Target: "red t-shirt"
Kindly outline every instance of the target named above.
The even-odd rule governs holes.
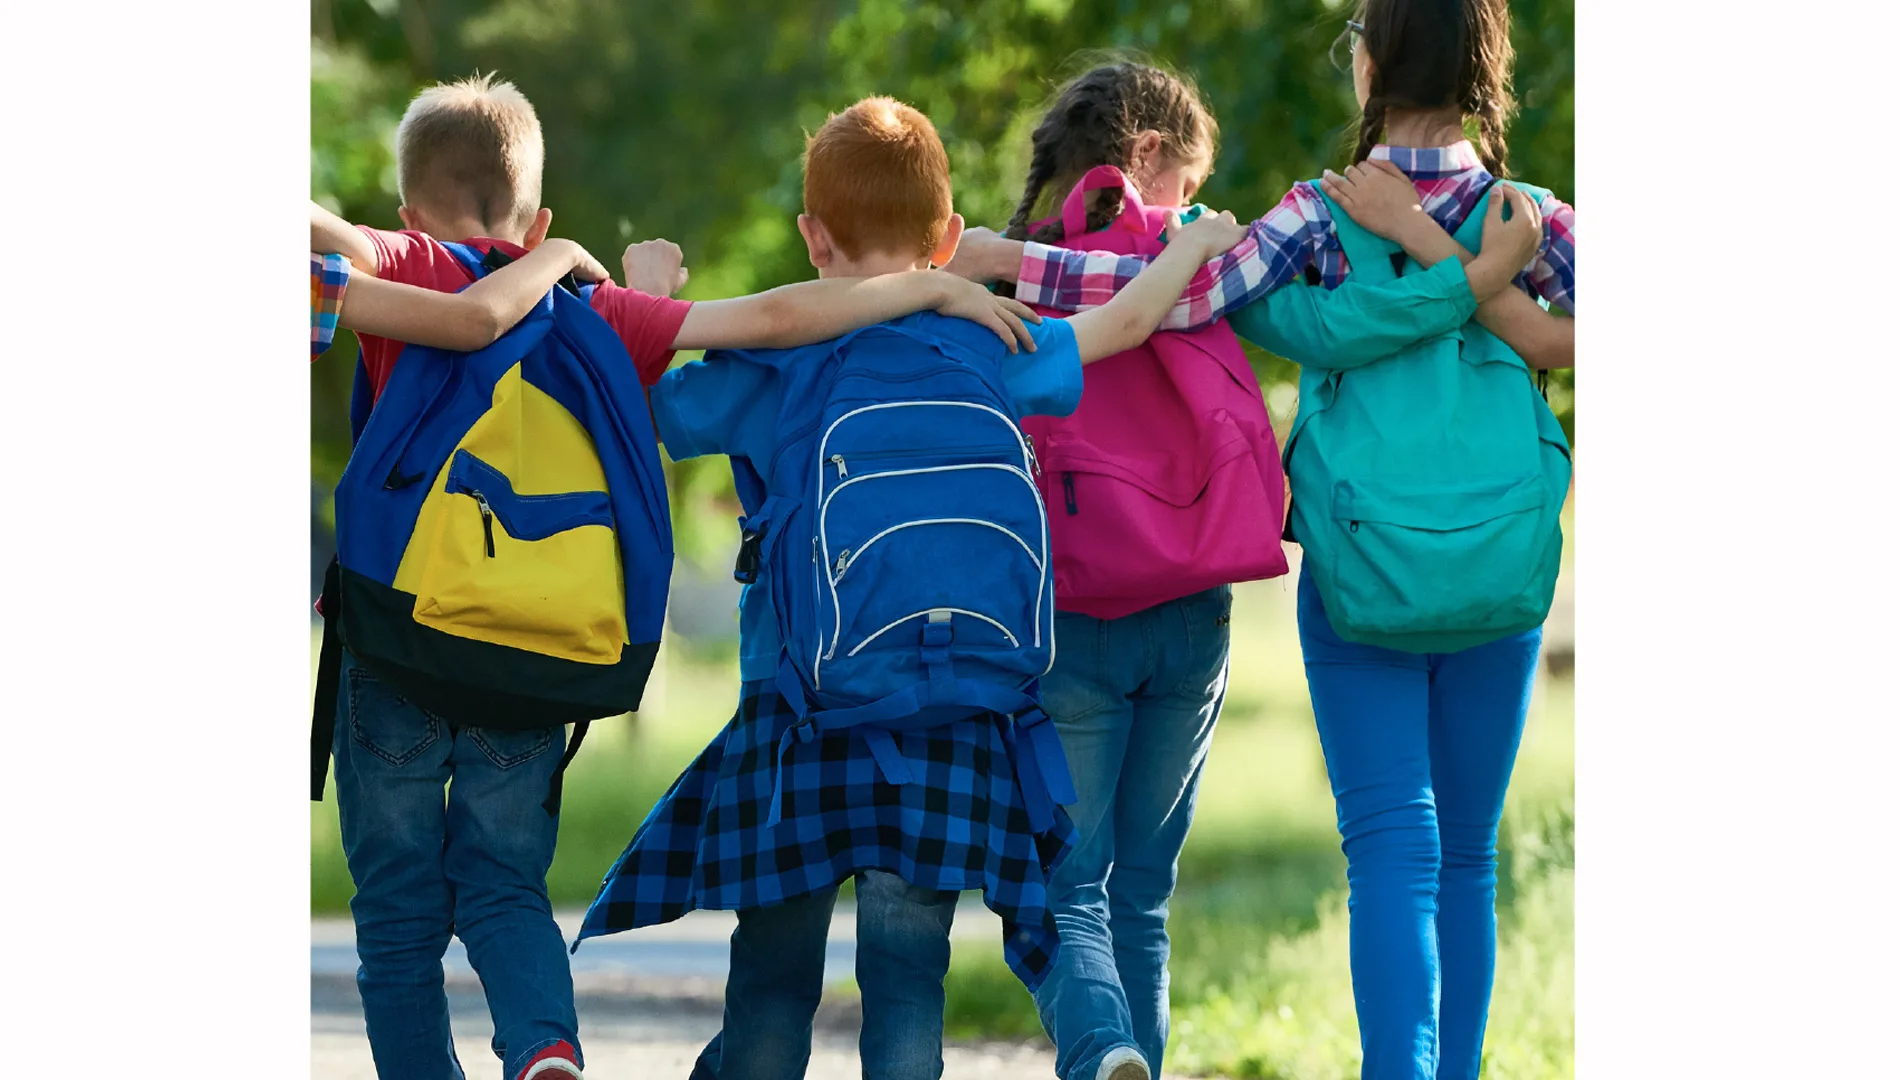
[[[642,385],[651,387],[667,369],[674,354],[673,343],[691,303],[652,295],[603,282],[593,288],[591,306],[619,336],[634,363]],[[359,226],[377,250],[379,278],[454,293],[474,280],[445,246],[426,234],[410,230],[391,232]],[[402,342],[359,334],[364,366],[378,399],[403,348]],[[462,242],[483,252],[494,247],[517,259],[526,252],[518,245],[490,238],[471,238]]]

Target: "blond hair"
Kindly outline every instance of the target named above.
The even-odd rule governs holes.
[[[399,194],[405,204],[443,215],[469,215],[485,226],[525,227],[540,207],[544,149],[541,127],[532,105],[512,83],[481,74],[426,89],[413,98],[396,131]]]
[[[844,255],[855,259],[867,252],[920,256],[931,254],[943,241],[953,208],[947,153],[931,121],[916,109],[887,97],[870,97],[833,116],[808,140],[804,164],[804,212],[822,222]]]

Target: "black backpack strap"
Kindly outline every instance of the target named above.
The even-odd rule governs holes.
[[[551,816],[558,816],[564,773],[576,754],[589,727],[590,721],[583,720],[575,723],[572,738],[568,741],[565,751],[550,780],[549,793],[543,804],[544,810]]]
[[[334,557],[326,570],[321,601],[324,628],[316,681],[311,734],[311,801],[320,802],[323,797],[334,738],[342,656],[338,622],[340,615],[340,565]]]
[[[514,259],[498,248],[491,247],[483,256],[481,264],[489,272],[503,268],[512,263]],[[581,287],[571,272],[563,276],[556,284],[576,297],[581,297]]]

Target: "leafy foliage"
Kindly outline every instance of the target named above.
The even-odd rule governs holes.
[[[312,194],[357,222],[394,225],[393,124],[409,94],[430,82],[496,69],[536,102],[548,145],[544,200],[555,212],[555,233],[581,241],[611,268],[629,241],[662,235],[681,244],[694,271],[687,298],[730,296],[811,276],[792,220],[800,205],[799,158],[805,133],[860,96],[885,92],[922,108],[937,125],[950,153],[958,208],[971,223],[1001,227],[1020,196],[1029,129],[1057,83],[1108,50],[1136,53],[1194,77],[1222,124],[1222,151],[1202,199],[1247,218],[1267,211],[1294,182],[1341,162],[1356,115],[1349,80],[1331,67],[1327,49],[1350,10],[1341,0],[804,0],[697,0],[690,4],[635,0],[320,0],[313,5]],[[1573,196],[1572,0],[1517,0],[1514,6],[1522,112],[1511,134],[1516,173]],[[682,555],[724,549],[725,530],[710,538],[700,531],[731,512],[721,461],[673,465]],[[313,469],[319,485],[332,484],[346,458],[349,364],[333,358],[313,371]],[[1293,367],[1277,357],[1252,352],[1278,420],[1289,420]],[[1552,404],[1569,423],[1570,374],[1551,379]]]

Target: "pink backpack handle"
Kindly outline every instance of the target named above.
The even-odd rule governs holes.
[[[1103,165],[1092,168],[1072,190],[1064,202],[1062,216],[1066,237],[1080,237],[1087,229],[1087,215],[1086,200],[1089,192],[1119,186],[1123,189],[1124,205],[1120,220],[1127,220],[1132,212],[1134,222],[1145,221],[1145,208],[1138,193],[1119,168],[1112,165]]]

